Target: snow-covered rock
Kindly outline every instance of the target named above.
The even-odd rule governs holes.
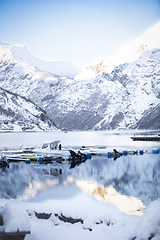
[[[15,229],[24,225],[20,221],[21,217],[20,217],[25,208],[29,214],[30,218],[29,220],[31,228],[31,234],[25,238],[42,240],[46,238],[52,240],[54,235],[55,238],[60,240],[65,238],[71,240],[75,238],[79,240],[89,238],[95,240],[99,238],[111,240],[112,239],[135,240],[144,240],[151,239],[158,240],[160,237],[159,224],[160,220],[159,209],[159,200],[154,201],[146,210],[143,216],[128,216],[122,213],[112,206],[108,204],[97,203],[93,198],[83,194],[79,194],[78,197],[71,199],[65,199],[46,201],[38,204],[25,202],[26,203],[16,202],[14,204],[20,207],[19,214],[19,219],[14,218],[12,223]],[[37,218],[35,212],[41,215],[52,215],[47,219],[41,219]],[[10,210],[8,206],[12,203],[5,205],[5,200],[1,200],[1,206],[4,205],[5,210]],[[10,215],[6,214],[6,221],[9,220]],[[27,215],[24,219],[28,220]],[[13,212],[13,208],[11,208],[12,214]],[[75,220],[75,223],[71,222]]]
[[[29,232],[31,229],[30,221],[29,217],[27,213],[23,207],[17,203],[13,203],[11,202],[6,204],[1,212],[1,213],[3,220],[4,225],[4,229],[6,233],[21,232]]]

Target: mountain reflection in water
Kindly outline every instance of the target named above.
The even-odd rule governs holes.
[[[39,167],[35,169],[32,165],[20,164],[14,165],[3,174],[0,175],[0,197],[3,198],[18,199],[37,202],[44,201],[48,199],[54,199],[71,198],[83,191],[93,196],[99,201],[115,205],[123,212],[130,214],[141,214],[146,206],[152,201],[160,197],[160,154],[148,154],[146,153],[142,155],[132,155],[122,156],[113,161],[113,158],[94,156],[89,160],[72,169],[71,169],[66,165],[60,176],[49,176],[44,174]],[[12,143],[15,148],[23,144],[29,143],[32,147],[36,143],[48,141],[58,139],[62,142],[62,146],[72,144],[76,146],[84,145],[88,146],[97,145],[104,145],[108,147],[107,151],[111,151],[115,148],[118,150],[132,150],[151,149],[159,147],[159,142],[135,142],[130,139],[131,134],[125,133],[125,134],[106,132],[76,132],[72,132],[65,134],[62,132],[55,132],[53,137],[53,133],[35,133],[23,134],[25,133],[10,134],[2,135],[6,138],[2,137],[0,141],[1,147],[5,146],[9,148]]]
[[[142,215],[145,208],[145,207],[142,202],[142,201],[137,198],[131,196],[123,195],[116,191],[114,187],[112,186],[104,187],[103,185],[99,185],[95,182],[90,182],[81,180],[77,180],[76,183],[82,190],[83,191],[88,193],[92,195],[99,201],[113,205],[117,207],[120,211],[125,213],[128,214]]]
[[[160,160],[159,155],[151,155],[147,154],[142,156],[138,155],[130,156],[123,156],[114,161],[105,157],[94,157],[78,166],[73,169],[69,169],[69,165],[62,169],[62,175],[58,177],[48,178],[30,183],[25,189],[22,195],[17,196],[16,199],[38,202],[50,199],[55,199],[70,198],[75,196],[81,191],[85,192],[95,197],[99,201],[114,205],[121,211],[127,214],[132,214],[141,215],[148,204],[153,200],[159,198],[160,194]]]
[[[98,158],[96,157],[90,161],[88,161],[84,164],[73,170],[71,174],[74,180],[81,189],[95,196],[99,200],[115,205],[123,212],[132,214],[136,213],[137,214],[143,212],[144,208],[152,201],[160,197],[160,159],[159,155],[150,154],[141,156],[139,155],[123,156],[114,161],[110,159],[104,158]]]

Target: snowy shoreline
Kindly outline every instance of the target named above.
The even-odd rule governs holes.
[[[145,240],[149,239],[156,240],[160,239],[160,232],[159,228],[160,222],[160,217],[158,209],[160,208],[160,199],[151,202],[145,210],[143,216],[127,215],[121,212],[114,206],[107,204],[100,203],[92,197],[84,193],[80,193],[75,197],[71,199],[49,200],[39,203],[24,202],[16,200],[12,201],[10,200],[0,199],[0,214],[5,206],[12,206],[11,211],[13,211],[12,213],[5,216],[6,219],[14,215],[14,208],[19,211],[19,217],[23,208],[28,213],[30,225],[31,234],[27,234],[25,238],[27,240],[40,240],[45,239],[49,240],[54,238],[59,239],[74,239],[76,235],[76,239],[92,239],[105,238],[109,240],[113,239],[134,240]],[[12,230],[14,225],[17,226],[17,219],[16,217],[12,219],[12,224],[11,228]],[[25,230],[27,226],[23,226],[21,221],[21,228]]]
[[[9,170],[1,175],[1,182],[0,187],[1,191],[0,200],[0,215],[5,207],[8,209],[12,205],[11,209],[19,209],[15,211],[20,216],[22,211],[26,213],[27,224],[21,225],[22,229],[31,230],[30,233],[25,236],[25,240],[36,240],[71,239],[95,240],[99,239],[116,240],[160,240],[160,219],[159,210],[160,206],[159,189],[159,154],[147,154],[142,156],[124,156],[115,161],[106,158],[94,159],[86,162],[68,173],[68,168],[66,168],[61,179],[55,178],[46,178],[37,168],[35,169],[32,165],[20,164],[13,165]],[[67,145],[68,141],[77,145],[83,144],[104,144],[112,148],[116,145],[117,149],[122,148],[122,141],[125,148],[133,149],[140,148],[140,149],[158,147],[158,143],[138,143],[137,145],[129,139],[128,135],[120,135],[104,133],[96,133],[90,132],[89,138],[85,133],[70,133],[54,132],[54,138],[63,140],[63,145]],[[17,138],[11,139],[13,143],[17,145],[36,142],[37,145],[45,140],[43,139],[53,139],[53,135],[49,133],[42,134],[38,133],[22,134],[16,134]],[[146,207],[141,216],[133,215],[133,199],[138,198]],[[19,229],[18,220],[14,217],[14,210],[11,219],[10,219],[9,210],[5,220],[12,220],[12,225]],[[10,136],[16,136],[13,134],[4,134],[7,138],[2,137],[1,145],[6,144],[11,147]],[[128,215],[122,211],[123,206],[127,206],[125,198],[130,201],[130,210],[132,215]],[[112,198],[117,201],[118,205],[114,206],[110,204],[112,202],[101,202],[101,200],[109,200]],[[72,179],[74,186],[70,186]],[[29,229],[25,227],[30,225]],[[6,204],[9,204],[7,208]]]

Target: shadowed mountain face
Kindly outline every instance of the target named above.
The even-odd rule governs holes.
[[[60,128],[70,130],[83,130],[94,129],[99,130],[129,128],[152,129],[156,129],[159,122],[159,110],[158,112],[160,101],[159,97],[160,91],[160,65],[158,61],[160,54],[160,50],[150,50],[143,53],[139,59],[132,63],[118,66],[109,74],[104,73],[96,78],[89,80],[75,81],[65,87],[64,91],[62,92],[53,99],[43,101],[46,110],[49,115]]]

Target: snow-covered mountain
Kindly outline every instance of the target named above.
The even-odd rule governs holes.
[[[46,104],[46,110],[52,116],[54,112],[54,121],[59,124],[59,128],[70,129],[68,130],[79,129],[87,130],[90,129],[100,130],[109,129],[124,129],[129,128],[152,129],[156,129],[160,122],[160,61],[159,63],[160,55],[160,49],[150,50],[143,53],[138,60],[129,64],[118,65],[111,74],[102,73],[102,75],[90,80],[74,81],[67,87],[63,94],[56,97],[53,102],[48,105]],[[53,103],[59,110],[55,112],[51,107]]]
[[[41,71],[51,73],[51,74],[63,76],[69,78],[73,78],[79,73],[80,69],[73,64],[69,62],[53,61],[55,62],[46,62],[39,59],[35,57],[29,52],[25,46],[15,46],[7,44],[0,42],[0,58],[6,61],[16,61],[19,63],[23,64],[27,64]]]
[[[43,109],[48,117],[61,129],[66,130],[84,130],[127,129],[131,128],[150,129],[156,129],[160,124],[160,39],[160,22],[146,33],[137,39],[128,44],[123,47],[113,55],[105,59],[90,67],[92,73],[92,77],[87,77],[88,71],[84,70],[84,74],[80,73],[72,82],[69,78],[39,70],[34,64],[32,58],[22,62],[20,56],[23,56],[23,50],[21,54],[16,48],[3,44],[0,45],[0,87],[4,90],[10,91],[10,93],[26,98]],[[27,59],[28,54],[22,59]]]
[[[57,130],[57,128],[47,116],[46,112],[42,109],[24,97],[21,97],[17,95],[19,94],[14,94],[1,88],[0,89],[0,131],[6,132],[7,131],[40,131],[53,130]]]
[[[86,68],[81,70],[79,74],[74,78],[77,80],[90,79],[102,74],[103,72],[107,73],[111,73],[114,69],[116,66],[127,63],[130,63],[138,59],[143,52],[148,50],[160,48],[160,22],[139,37],[129,42],[123,46],[117,51],[112,55],[99,59],[91,65]]]
[[[1,112],[0,121],[0,130],[2,129],[6,130],[10,129],[14,129],[16,121],[21,122],[20,128],[17,128],[18,125],[16,123],[16,129],[25,129],[30,128],[36,130],[40,130],[57,129],[54,123],[43,109],[41,103],[41,98],[45,98],[48,94],[52,85],[56,94],[57,90],[54,88],[54,84],[56,86],[58,81],[66,84],[72,80],[74,76],[78,73],[79,69],[72,64],[68,63],[58,62],[47,63],[35,58],[25,47],[20,47],[14,46],[0,42],[0,79],[2,94],[0,94],[0,114]],[[8,125],[3,125],[4,121],[8,123]],[[39,105],[35,104],[38,103]]]

